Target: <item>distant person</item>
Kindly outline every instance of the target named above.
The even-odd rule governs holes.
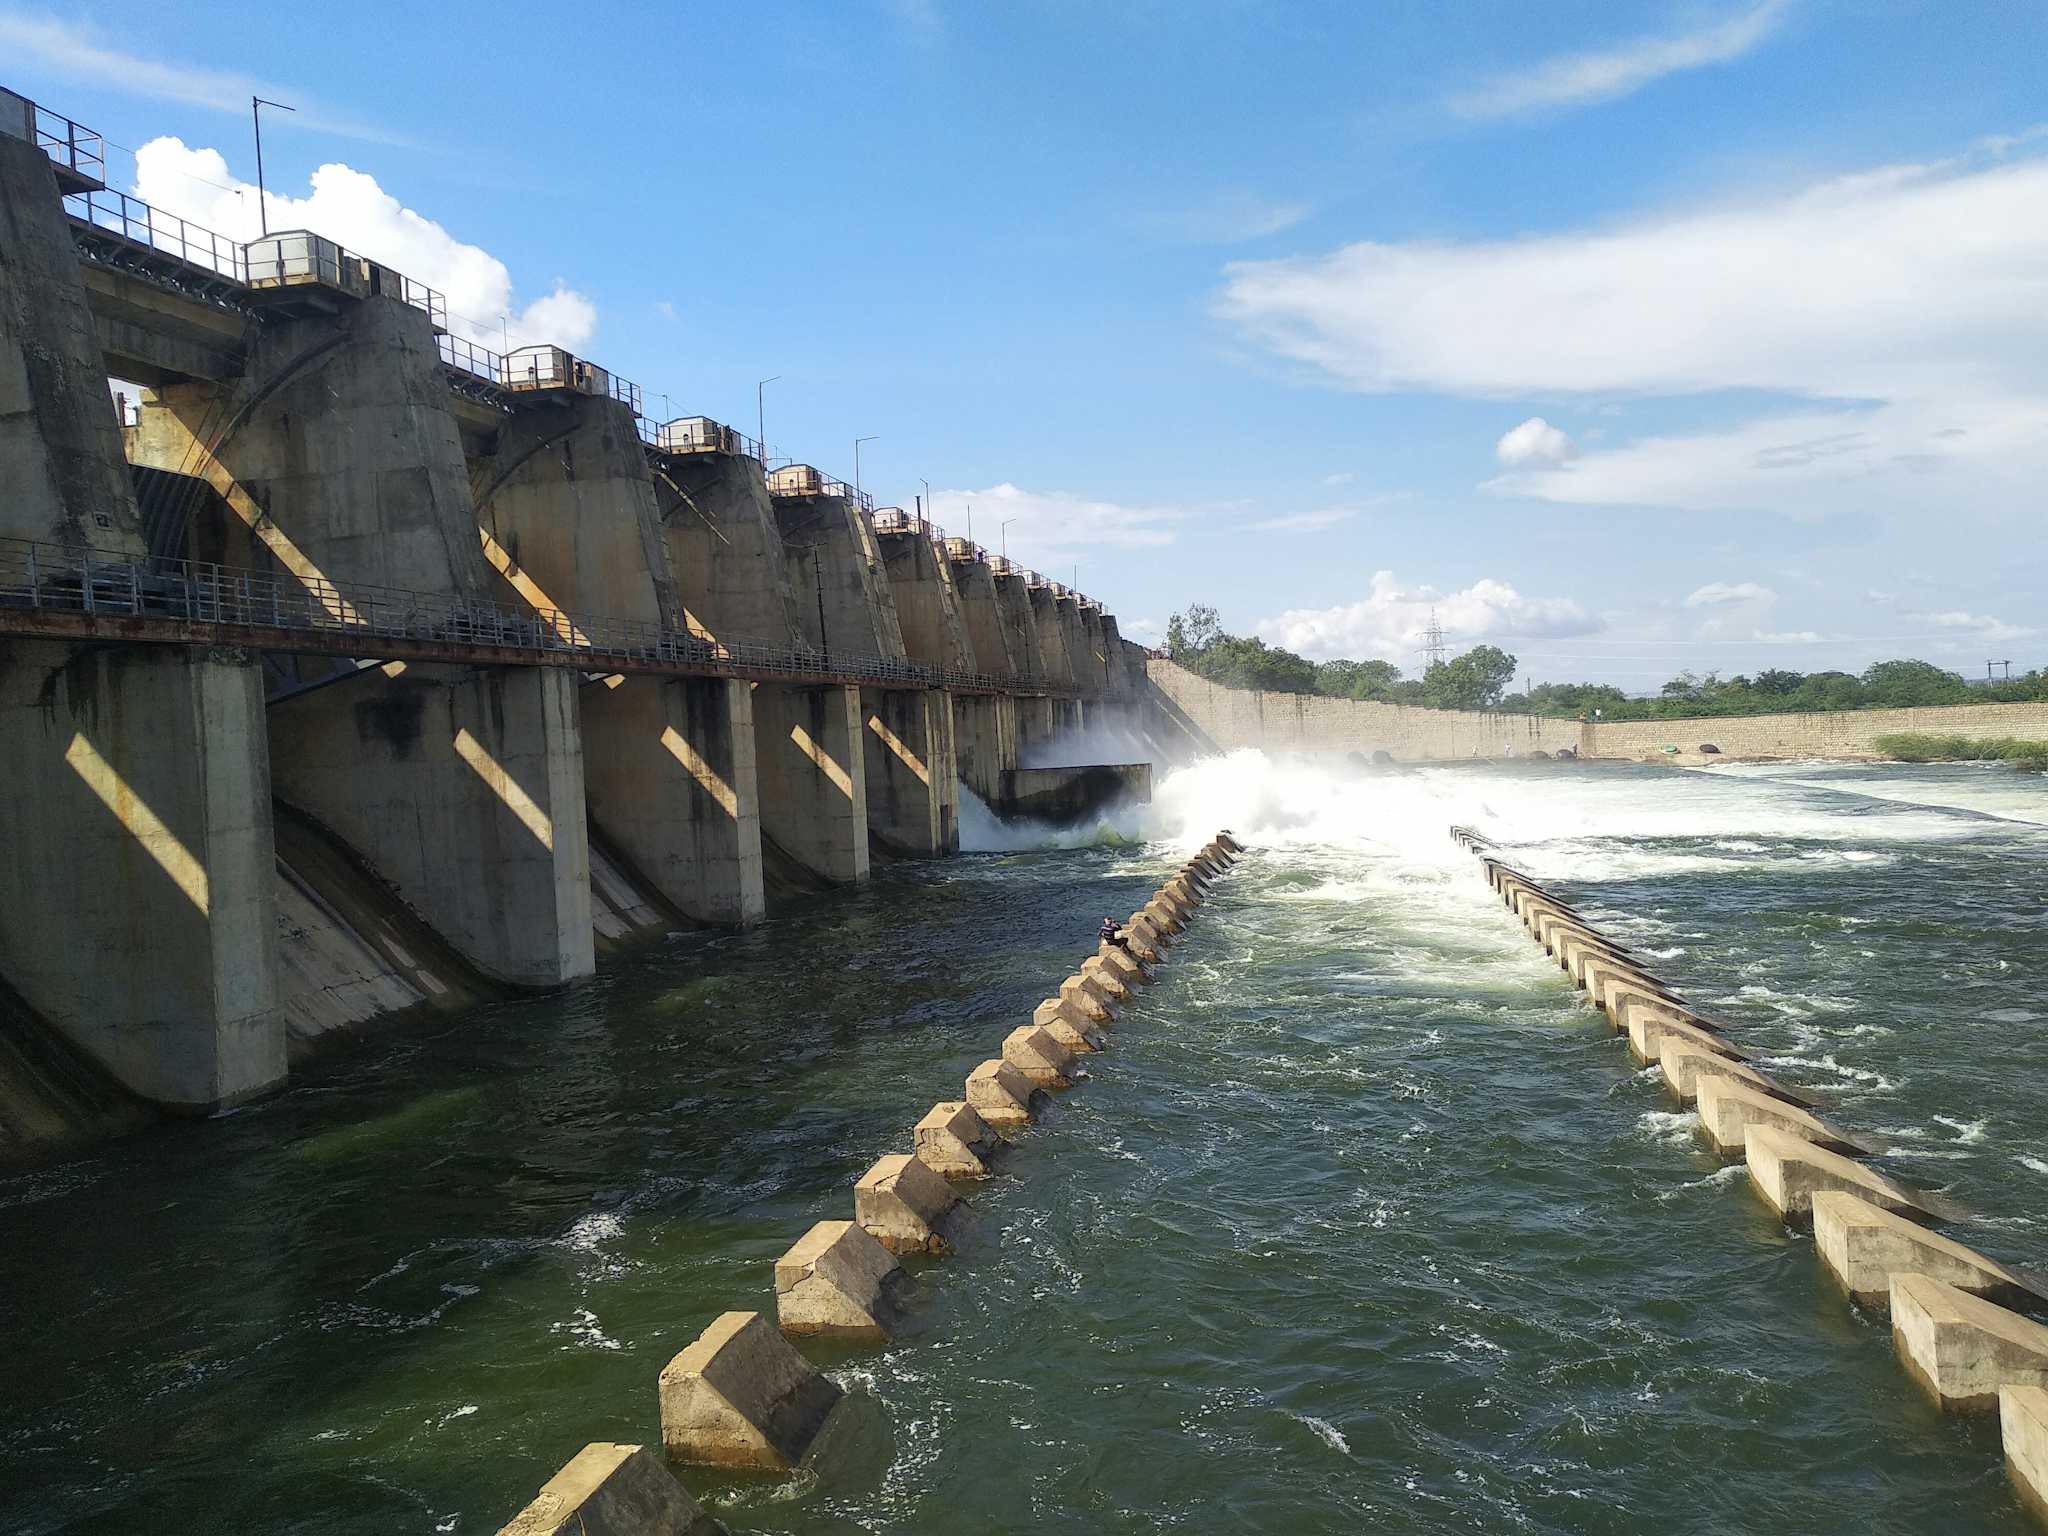
[[[1098,932],[1099,941],[1120,948],[1127,948],[1119,926],[1112,916],[1104,916]]]

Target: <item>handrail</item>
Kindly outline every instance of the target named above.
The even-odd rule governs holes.
[[[53,161],[92,181],[105,183],[105,139],[99,132],[89,129],[31,100],[33,142]]]
[[[167,213],[125,193],[104,189],[67,194],[63,200],[68,216],[92,229],[115,235],[126,242],[175,259],[245,286],[250,282],[246,247],[199,225]]]
[[[24,609],[115,620],[144,619],[338,637],[357,655],[376,655],[378,639],[531,653],[536,659],[602,673],[620,662],[713,676],[824,678],[844,684],[981,691],[1057,691],[1026,679],[798,643],[785,646],[742,638],[712,639],[652,623],[360,583],[341,583],[210,563],[0,537],[0,630],[8,611]]]

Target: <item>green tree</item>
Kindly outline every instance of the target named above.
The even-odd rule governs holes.
[[[1962,702],[1971,698],[1971,690],[1959,675],[1922,661],[1912,660],[1891,660],[1873,664],[1862,674],[1861,681],[1872,704],[1884,707],[1904,707]]]
[[[1438,707],[1468,709],[1490,709],[1498,704],[1507,685],[1518,669],[1518,659],[1494,646],[1482,645],[1448,661],[1435,664],[1427,669],[1422,680],[1422,693],[1427,702]]]
[[[1317,693],[1333,697],[1369,700],[1384,700],[1390,698],[1395,687],[1401,680],[1400,670],[1390,663],[1379,659],[1353,660],[1341,659],[1322,663],[1316,667],[1315,689]]]

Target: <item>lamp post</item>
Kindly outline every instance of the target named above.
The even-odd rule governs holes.
[[[264,189],[264,176],[262,155],[260,110],[262,106],[269,105],[276,109],[295,112],[295,108],[285,104],[271,101],[252,95],[252,119],[254,126],[255,149],[259,199],[259,228],[262,235],[267,236],[267,201]]]
[[[778,381],[782,376],[772,376],[757,383],[757,441],[764,466],[769,458],[765,436],[765,420],[764,399],[765,383]]]
[[[931,493],[930,482],[926,479],[920,479],[924,490],[924,512],[927,525],[931,522],[934,512]]]
[[[856,506],[861,505],[863,499],[860,463],[860,448],[863,443],[878,440],[879,435],[869,435],[855,438],[853,445],[855,477]]]
[[[1002,521],[999,528],[999,533],[1002,543],[1002,555],[1007,561],[1007,545],[1006,532],[1008,525],[1019,519],[1014,518]]]

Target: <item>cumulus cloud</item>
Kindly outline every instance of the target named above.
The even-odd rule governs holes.
[[[1908,621],[1927,624],[1939,630],[1958,631],[1958,638],[1968,637],[1993,642],[2023,639],[2039,633],[2037,628],[2012,624],[1989,615],[1981,615],[1960,610],[1907,614]]]
[[[1458,591],[1446,592],[1426,586],[1404,587],[1390,570],[1375,571],[1364,601],[1321,609],[1297,609],[1259,620],[1253,631],[1268,642],[1316,659],[1378,657],[1410,666],[1433,615],[1449,641],[1459,646],[1520,638],[1555,638],[1593,634],[1604,628],[1604,622],[1570,598],[1527,598],[1505,582],[1486,578]]]
[[[1683,600],[1683,607],[1694,608],[1755,601],[1776,602],[1777,595],[1773,590],[1753,581],[1738,583],[1713,582],[1698,587]]]
[[[399,202],[370,175],[338,162],[318,167],[305,198],[270,192],[264,202],[271,230],[309,229],[442,292],[448,302],[450,330],[495,349],[547,342],[578,350],[593,336],[597,323],[597,309],[589,298],[557,281],[553,290],[520,306],[507,265],[480,247],[460,241],[438,223]],[[217,149],[189,147],[176,137],[159,137],[137,149],[134,196],[240,242],[258,235],[257,188],[234,177]]]
[[[1666,76],[1735,60],[1761,44],[1779,28],[1789,7],[1788,0],[1763,0],[1707,26],[1681,33],[1633,39],[1612,48],[1556,55],[1523,70],[1503,74],[1477,89],[1453,96],[1448,105],[1463,117],[1488,118],[1591,103],[1629,95]]]
[[[1503,435],[1494,446],[1499,463],[1511,469],[1534,465],[1559,465],[1573,457],[1576,450],[1568,435],[1539,416],[1529,418]]]
[[[1046,575],[1059,580],[1072,552],[1104,547],[1143,548],[1167,545],[1176,537],[1175,524],[1187,514],[1183,508],[1130,506],[1062,491],[1031,491],[1006,482],[980,490],[939,490],[932,496],[932,515],[951,535],[968,536],[970,521],[977,541],[993,550],[1002,547],[1001,525],[1008,522],[1007,542],[1010,555],[1028,565],[1044,563]]]

